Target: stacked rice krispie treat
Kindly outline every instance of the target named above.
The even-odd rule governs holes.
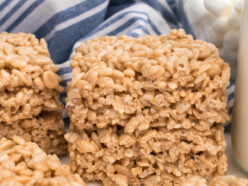
[[[86,181],[101,180],[105,186],[117,185],[122,186],[133,185],[180,185],[182,176],[197,175],[209,179],[215,176],[223,175],[227,168],[227,158],[225,154],[225,142],[223,125],[229,118],[227,110],[227,93],[226,89],[229,84],[230,68],[219,56],[217,49],[214,45],[198,40],[193,40],[192,35],[186,35],[183,30],[172,30],[169,35],[156,36],[156,35],[134,38],[123,36],[117,38],[108,36],[88,41],[79,46],[72,58],[71,65],[73,72],[73,79],[68,85],[67,110],[71,119],[70,132],[65,137],[69,144],[69,151],[71,160],[70,165],[72,170],[80,174]]]
[[[33,34],[17,33],[18,34],[1,33],[0,36],[0,137],[6,137],[10,138],[14,135],[18,135],[23,137],[26,140],[35,142],[48,153],[55,153],[59,155],[66,153],[67,146],[64,137],[64,126],[61,112],[63,108],[59,95],[64,90],[58,83],[62,80],[55,72],[59,70],[53,63],[50,57],[45,39],[38,40]]]
[[[87,186],[83,181],[78,174],[72,174],[68,165],[62,165],[56,155],[48,155],[36,144],[32,142],[27,142],[20,137],[16,136],[13,136],[13,139],[10,140],[5,138],[0,138],[0,185],[3,186],[53,186],[62,186],[60,185],[69,186]]]

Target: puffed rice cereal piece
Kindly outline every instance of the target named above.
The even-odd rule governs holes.
[[[38,145],[32,142],[27,142],[20,137],[14,135],[12,141],[5,138],[0,138],[0,186],[7,186],[11,185],[20,186],[24,185],[35,186],[59,186],[63,185],[68,186],[86,186],[86,185],[79,175],[71,173],[69,166],[61,164],[58,157],[55,155],[47,155],[43,150],[38,147]]]

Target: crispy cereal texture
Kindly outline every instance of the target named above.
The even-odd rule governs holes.
[[[45,39],[38,40],[34,35],[22,33],[12,34],[4,32],[0,34],[0,122],[5,122],[10,123],[17,120],[30,118],[39,114],[42,110],[49,111],[61,111],[63,107],[59,99],[59,93],[63,91],[63,89],[59,84],[61,78],[55,73],[59,70],[53,63],[50,57]]]
[[[101,129],[94,131],[71,132],[65,136],[69,144],[69,149],[71,161],[70,164],[73,171],[79,173],[85,181],[102,180],[105,185],[127,185],[128,183],[132,185],[138,185],[143,184],[147,186],[152,185],[168,185],[178,183],[180,177],[188,175],[199,175],[208,178],[219,175],[223,175],[227,168],[227,159],[224,152],[226,143],[224,138],[223,127],[214,127],[207,131],[202,132],[194,129],[169,130],[163,127],[152,128],[148,130],[140,131],[135,132],[133,135],[125,134],[123,128],[117,128],[116,126],[105,129]]]
[[[68,186],[86,186],[85,184],[78,174],[72,174],[68,165],[62,165],[56,155],[48,155],[36,144],[32,142],[25,142],[21,137],[13,136],[13,140],[9,140],[5,138],[0,138],[0,185],[3,186],[11,186],[9,185],[18,186],[26,185],[33,186],[59,186],[63,185]]]
[[[63,88],[59,84],[61,78],[55,73],[58,71],[58,67],[56,67],[50,57],[47,46],[46,42],[43,38],[39,41],[33,34],[20,33],[16,33],[16,34],[4,32],[0,34],[0,65],[1,69],[0,74],[1,79],[0,88],[8,90],[14,90],[22,86],[33,87],[38,90],[42,90],[47,89],[51,90],[55,89],[59,92],[63,92]]]
[[[42,116],[35,118],[30,119],[20,120],[9,125],[5,123],[0,123],[0,138],[5,137],[9,138],[10,139],[15,135],[21,136],[24,140],[29,141],[31,141],[37,143],[46,153],[53,154],[62,155],[66,153],[68,147],[66,142],[64,138],[65,131],[64,127],[64,123],[61,114],[49,112],[47,112],[42,114]]]
[[[188,35],[182,30],[172,30],[169,35],[158,36],[154,35],[136,38],[131,38],[126,36],[114,37],[107,36],[87,41],[77,48],[71,60],[73,75],[72,81],[68,85],[68,94],[66,107],[71,120],[70,133],[66,135],[69,146],[72,170],[78,173],[86,180],[102,180],[105,185],[159,185],[177,183],[179,177],[196,174],[209,179],[216,175],[223,175],[226,170],[225,142],[223,129],[223,125],[229,118],[227,110],[227,94],[226,89],[229,84],[230,68],[219,56],[218,51],[214,45],[198,40],[193,40],[192,36]]]
[[[229,175],[227,176],[219,176],[214,178],[208,183],[209,182],[205,179],[198,176],[191,177],[184,180],[182,185],[180,186],[248,186],[248,180],[239,178],[237,178],[234,176]]]
[[[192,36],[186,35],[183,30],[173,30],[170,35],[140,37],[135,39],[124,36],[118,38],[106,36],[101,38],[88,41],[77,48],[75,53],[71,61],[71,66],[73,70],[73,78],[68,87],[67,109],[72,123],[79,129],[85,129],[104,128],[108,126],[120,125],[125,127],[125,132],[130,134],[136,130],[143,130],[155,123],[173,128],[181,128],[177,121],[188,121],[190,126],[197,125],[200,131],[210,127],[215,123],[220,124],[225,123],[229,117],[227,111],[227,99],[226,88],[229,84],[230,70],[229,65],[219,58],[218,51],[214,45],[198,40],[193,40]]]
[[[62,80],[56,73],[59,69],[53,62],[50,57],[45,39],[38,40],[33,34],[19,33],[14,34],[4,32],[0,34],[0,137],[5,137],[10,138],[14,135],[22,136],[26,140],[36,142],[46,153],[56,153],[58,156],[66,153],[67,144],[63,136],[65,132],[62,116],[63,105],[60,100],[60,93],[64,90],[58,83]]]

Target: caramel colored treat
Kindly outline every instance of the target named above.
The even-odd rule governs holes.
[[[71,161],[70,165],[73,171],[79,173],[86,181],[101,180],[105,186],[152,185],[180,184],[180,177],[192,175],[199,175],[208,180],[215,176],[223,176],[227,166],[225,151],[225,143],[223,125],[229,119],[227,103],[227,93],[226,89],[229,84],[230,68],[219,56],[218,51],[214,45],[200,40],[195,40],[181,30],[172,30],[169,35],[158,36],[154,35],[136,38],[131,38],[126,36],[114,37],[107,36],[87,41],[77,48],[72,58],[71,63],[73,74],[72,80],[68,85],[66,108],[70,117],[70,133],[65,135],[69,145],[69,149]]]
[[[195,176],[185,179],[182,185],[180,186],[247,186],[248,184],[248,180],[239,178],[237,178],[234,176],[229,175],[227,176],[219,176],[214,178],[210,181],[209,182],[205,179],[198,176]]]
[[[0,34],[0,137],[5,137],[10,138],[14,135],[22,136],[25,140],[35,142],[47,153],[56,153],[58,156],[66,153],[67,144],[63,136],[65,132],[62,116],[63,105],[60,100],[60,93],[63,92],[63,88],[59,85],[61,78],[55,73],[58,71],[58,67],[52,62],[46,43],[44,39],[38,40],[33,34],[19,33],[8,33],[4,32]]]
[[[56,73],[59,69],[54,64],[50,57],[45,39],[38,40],[34,35],[22,33],[12,34],[4,32],[0,34],[0,122],[6,122],[9,124],[18,120],[31,118],[38,115],[43,111],[62,111],[63,106],[59,99],[59,94],[64,90],[58,83],[62,80]]]
[[[4,32],[0,34],[0,89],[12,91],[19,87],[32,87],[39,90],[44,90],[46,89],[51,90],[55,89],[59,92],[63,92],[63,88],[59,84],[61,78],[55,73],[58,71],[58,67],[54,65],[54,64],[50,57],[45,39],[38,40],[33,34],[19,33],[13,34]]]
[[[50,91],[45,90],[36,92],[33,88],[21,88],[16,92],[0,91],[0,122],[5,122],[9,124],[21,120],[31,118],[35,116],[39,116],[39,114],[43,111],[50,111],[61,112],[63,107],[62,103],[60,101],[59,94],[55,91],[54,90]]]
[[[25,140],[34,142],[38,144],[46,153],[53,154],[61,155],[66,154],[67,150],[67,144],[64,138],[65,131],[64,124],[61,114],[49,112],[45,112],[37,118],[35,117],[31,119],[19,120],[11,124],[0,123],[0,137],[6,137],[11,139],[14,135],[21,136]]]
[[[220,124],[225,123],[229,118],[227,111],[227,96],[226,89],[229,84],[230,70],[229,65],[222,60],[219,56],[218,51],[214,45],[198,40],[193,40],[192,36],[185,34],[183,30],[172,30],[170,35],[140,37],[135,39],[124,36],[118,38],[106,36],[101,38],[88,41],[77,48],[75,53],[72,58],[71,65],[73,72],[73,77],[68,87],[67,109],[71,121],[79,130],[84,129],[104,128],[109,126],[118,125],[125,126],[126,133],[131,133],[135,130],[141,130],[146,129],[154,123],[173,128],[187,119],[190,126],[199,124],[202,129],[210,127],[215,123]]]
[[[86,186],[86,185],[79,175],[71,173],[70,169],[68,165],[62,165],[56,155],[48,155],[36,144],[32,142],[27,142],[20,137],[16,136],[13,136],[13,140],[9,140],[5,138],[0,139],[0,177],[0,185],[5,186],[13,185],[18,186],[26,185],[33,186],[59,186],[63,185],[68,186]]]
[[[199,175],[209,179],[214,176],[223,175],[227,168],[226,156],[224,152],[226,145],[222,126],[212,128],[206,131],[199,131],[195,129],[177,129],[169,130],[163,127],[155,127],[148,130],[138,131],[131,135],[125,133],[123,127],[117,127],[115,126],[104,129],[100,129],[92,131],[71,132],[65,136],[69,144],[69,149],[71,161],[70,164],[73,171],[79,173],[86,181],[99,180],[103,181],[104,185],[139,185],[143,184],[148,186],[150,185],[174,184],[181,180],[180,178],[187,175]],[[116,181],[114,177],[122,177]]]

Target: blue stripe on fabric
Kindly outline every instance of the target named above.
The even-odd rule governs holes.
[[[140,29],[146,33],[144,34],[150,35],[148,34],[152,34],[147,30],[147,28],[141,25],[139,26],[133,30],[138,29]]]
[[[74,39],[76,40],[71,39],[74,35],[78,34],[79,35],[83,35],[87,33],[89,25],[86,23],[92,22],[96,22],[97,18],[98,14],[95,14],[95,15],[76,24],[75,29],[74,27],[70,27],[60,31],[56,32],[52,39],[48,41],[49,47],[49,49],[51,53],[52,58],[55,62],[56,63],[67,60],[70,55],[71,51],[72,47],[71,49],[70,43],[74,44],[74,42],[78,41],[79,38]],[[136,11],[127,11],[129,12],[124,12],[113,19],[110,20],[106,22],[102,25],[96,28],[96,29],[92,31],[89,28],[90,34],[91,35],[87,35],[83,38],[87,37],[86,38],[95,33],[108,26],[113,24],[117,21],[118,21],[123,17],[128,14],[132,12],[142,14],[147,16],[147,18],[146,22],[150,22],[151,26],[155,31],[155,32],[159,33],[155,25],[149,20],[149,16],[145,13]],[[64,43],[69,43],[68,46],[70,47],[66,48],[69,50],[62,49],[64,50],[58,49],[58,47],[64,47]],[[63,35],[66,35],[67,41],[66,41],[62,39],[57,39],[56,41],[56,37],[63,38]],[[105,13],[106,9],[105,8],[102,12],[98,12],[102,14],[102,17]],[[52,43],[54,39],[56,42]],[[83,28],[82,25],[86,25]],[[69,30],[74,30],[70,32]],[[60,42],[62,43],[60,45],[59,41]],[[77,32],[76,34],[74,33]],[[63,55],[60,54],[62,53]]]
[[[169,5],[173,12],[175,17],[176,17],[177,21],[181,20],[180,19],[179,13],[178,10],[176,3],[176,0],[163,0],[166,1],[168,5]]]
[[[135,38],[141,35],[139,33],[138,35],[135,31],[136,29],[140,29],[147,35],[149,35],[150,34],[148,30],[144,27],[143,26],[139,26],[137,27],[131,31],[127,33],[127,35]]]
[[[230,107],[228,112],[230,116],[231,114],[232,116],[233,108],[233,107]]]
[[[228,96],[228,100],[230,100],[234,98],[234,92],[231,92]]]
[[[13,1],[11,0],[5,0],[0,6],[0,12],[2,10]]]
[[[231,128],[231,124],[229,123],[225,126],[224,131],[226,132],[230,132]]]
[[[94,29],[96,25],[100,24],[102,20],[98,18],[100,17],[104,17],[106,12],[106,8],[105,8],[100,11],[92,16],[78,22],[71,26],[59,31],[55,32],[55,33],[51,40],[48,41],[49,50],[51,54],[52,58],[56,64],[60,63],[64,61],[68,60],[69,57],[72,51],[72,48],[75,43],[76,42],[83,36],[81,35],[85,35],[90,32]],[[94,23],[95,24],[90,24],[90,23]]]
[[[6,29],[7,31],[8,32],[9,32],[14,29],[17,25],[21,23],[21,21],[23,21],[31,12],[43,2],[45,1],[43,0],[37,0],[32,4],[19,16],[17,20],[13,21],[15,22],[13,23]]]
[[[97,6],[106,2],[105,0],[95,0],[93,1],[85,1],[78,4],[72,7],[58,13],[51,18],[39,28],[37,30],[35,33],[36,36],[40,38],[45,36],[46,35],[52,30],[54,29],[56,25],[61,23],[65,21],[74,17],[78,16],[78,15],[90,10],[91,9],[96,7]]]
[[[117,3],[118,2],[114,2],[110,0],[110,4],[109,4],[107,13],[105,19],[105,20],[107,19],[116,13],[117,13],[122,10],[129,7],[134,5],[136,3],[134,2],[130,2],[130,1],[125,3],[119,4],[119,2]]]
[[[230,81],[230,86],[229,84],[228,89],[233,86],[235,86],[235,82],[234,81]]]
[[[8,19],[11,15],[12,15],[20,8],[25,4],[26,0],[21,0],[10,10],[9,11],[0,21],[0,25],[4,24]]]
[[[60,68],[58,72],[57,73],[57,74],[62,75],[73,71],[72,70],[70,67],[63,67],[65,68]]]
[[[145,21],[145,19],[141,18],[134,17],[130,19],[126,22],[117,28],[107,33],[106,35],[116,35],[120,32],[127,28],[132,24],[139,20]]]
[[[129,36],[135,38],[139,36],[139,34],[135,33],[128,33],[130,34],[126,34]]]
[[[150,34],[148,30],[143,26],[139,25],[141,26],[139,26],[135,28],[126,35],[132,34],[133,34],[133,33],[138,35],[139,37],[139,34],[135,33],[135,30],[140,29],[146,34],[149,35]]]
[[[62,96],[60,97],[66,97],[67,95],[67,93],[66,92],[62,92],[60,95]]]
[[[107,33],[107,35],[116,35],[120,32],[124,30],[129,26],[139,20],[141,20],[145,22],[146,24],[147,22],[147,20],[143,18],[138,17],[134,17],[132,18],[123,24],[119,27],[114,30],[110,31],[112,32]],[[158,35],[160,33],[155,31],[157,30],[154,30]]]
[[[120,20],[127,15],[132,14],[130,13],[134,13],[141,14],[147,16],[147,20],[146,21],[147,21],[151,24],[150,26],[156,30],[153,31],[158,32],[159,32],[156,26],[150,21],[148,21],[149,20],[149,16],[148,14],[143,12],[130,10],[131,11],[126,11],[121,13],[117,15],[115,16],[117,17],[111,18],[109,19],[111,20],[106,20],[105,22],[95,29],[89,34],[80,39],[79,41],[83,40],[91,36],[104,29]]]
[[[184,11],[184,2],[181,0],[177,1],[180,3],[176,6],[178,6],[179,17],[183,18],[181,20],[183,27],[187,34],[191,34],[194,38],[196,38],[192,28],[191,29],[191,25],[189,24],[187,16],[185,12]]]
[[[162,14],[163,18],[170,23],[176,26],[178,25],[178,23],[176,19],[167,9],[163,8],[163,6],[156,0],[144,0],[144,2],[145,2],[155,9]]]
[[[69,79],[65,79],[67,80],[63,80],[60,84],[61,86],[66,87],[67,86],[67,82],[72,81]]]

